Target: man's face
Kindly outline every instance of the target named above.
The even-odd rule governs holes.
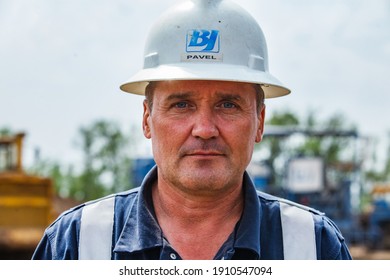
[[[144,101],[144,112],[143,123],[144,135],[152,141],[153,154],[158,168],[159,183],[161,179],[166,183],[185,192],[200,195],[209,195],[216,192],[226,191],[230,188],[241,186],[243,174],[251,158],[255,142],[261,142],[265,112],[263,104],[260,112],[257,111],[256,102],[256,90],[252,84],[216,81],[168,81],[166,82],[159,82],[154,86],[153,103],[152,108],[149,108],[148,103]]]

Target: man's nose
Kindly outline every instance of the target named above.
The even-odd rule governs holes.
[[[193,119],[194,123],[192,131],[192,136],[199,138],[205,139],[209,139],[217,137],[219,135],[219,131],[218,127],[216,123],[216,117],[213,113],[211,109],[207,108],[208,109],[198,109],[195,115],[191,116],[191,117],[195,118]]]

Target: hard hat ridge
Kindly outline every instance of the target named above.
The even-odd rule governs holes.
[[[204,7],[209,7],[209,5],[214,4],[216,4],[224,0],[190,0],[195,3],[195,5],[201,6],[202,5],[206,6]]]

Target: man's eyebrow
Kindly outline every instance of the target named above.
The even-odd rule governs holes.
[[[217,92],[216,95],[218,98],[228,100],[234,100],[238,101],[242,100],[242,96],[239,94],[231,93]]]
[[[176,92],[178,93],[173,93],[168,95],[165,99],[167,101],[182,99],[188,99],[191,95],[192,97],[192,93],[190,92]]]

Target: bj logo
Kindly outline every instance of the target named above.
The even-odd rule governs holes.
[[[220,36],[218,30],[199,30],[189,30],[187,34],[186,49],[187,52],[205,52],[218,53],[220,49]]]

